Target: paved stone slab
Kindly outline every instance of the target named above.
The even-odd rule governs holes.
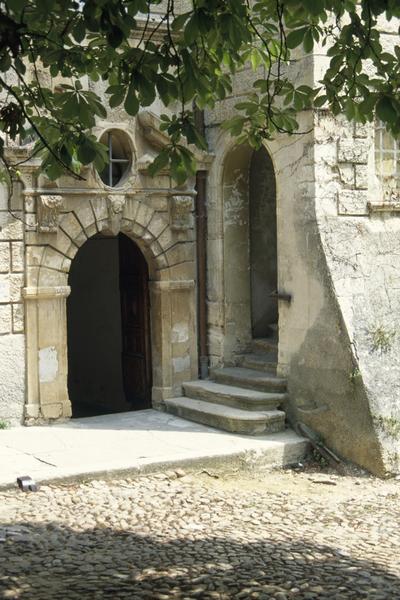
[[[280,465],[294,463],[303,456],[307,447],[307,442],[290,431],[254,437],[227,433],[154,410],[139,411],[71,420],[64,424],[36,427],[21,427],[0,431],[0,487],[15,484],[16,476],[29,475],[40,481],[76,477],[118,471],[146,472],[170,466],[188,465],[192,463],[213,464],[219,463],[249,465]]]

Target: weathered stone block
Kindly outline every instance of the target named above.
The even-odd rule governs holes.
[[[9,272],[10,268],[10,252],[9,243],[5,242],[4,243],[0,243],[0,273],[5,273]]]
[[[163,253],[163,250],[157,240],[155,240],[150,244],[150,248],[152,253],[154,256],[158,256]]]
[[[25,217],[25,231],[28,232],[32,232],[37,230],[37,217],[35,213],[31,214],[26,214]]]
[[[4,334],[12,332],[11,331],[11,306],[10,304],[6,304],[4,305],[0,305],[0,334]]]
[[[73,240],[77,239],[82,232],[82,227],[76,217],[73,213],[69,213],[63,215],[60,220],[60,226],[65,233]]]
[[[339,172],[341,181],[347,186],[354,186],[355,184],[355,176],[354,165],[350,163],[344,163],[339,165]]]
[[[355,165],[355,180],[356,188],[359,189],[367,189],[368,187],[368,166],[363,164],[357,164],[359,165]]]
[[[31,195],[27,195],[26,197],[25,195],[25,212],[30,213],[31,213],[35,212],[36,208],[36,201],[35,197]]]
[[[355,124],[354,134],[356,138],[367,138],[373,131],[373,125],[370,123],[363,124],[359,123]]]
[[[63,261],[64,260],[64,256],[58,252],[48,247],[44,253],[42,264],[47,267],[57,270],[61,270]]]
[[[22,421],[25,393],[25,356],[24,335],[5,335],[0,337],[0,418],[4,419],[16,424]]]
[[[14,333],[22,333],[24,330],[24,305],[20,303],[12,304],[12,324]]]
[[[10,276],[8,275],[0,275],[0,302],[9,302],[10,300]]]
[[[25,418],[28,419],[37,419],[39,416],[39,405],[37,404],[31,404],[29,403],[25,405]]]
[[[160,254],[157,258],[157,268],[159,269],[163,269],[167,267],[168,266],[168,262],[165,256],[165,254],[161,255]]]
[[[95,219],[92,209],[89,203],[85,202],[85,203],[81,204],[78,209],[76,215],[82,226],[86,229],[92,224],[94,223]]]
[[[131,230],[134,236],[138,237],[139,238],[143,236],[144,232],[144,230],[142,226],[137,223],[134,223]]]
[[[55,403],[51,404],[46,404],[42,405],[42,412],[43,418],[48,419],[55,419],[59,418],[64,415],[63,414],[63,405],[60,403]]]
[[[124,208],[123,217],[126,219],[130,220],[135,221],[136,215],[139,207],[139,203],[136,199],[132,198],[127,198],[126,203]]]
[[[0,211],[6,211],[8,208],[8,192],[7,188],[4,184],[0,184]]]
[[[12,267],[12,271],[17,272],[22,272],[24,269],[24,246],[23,242],[12,242],[11,245]]]
[[[138,209],[138,211],[136,215],[136,222],[140,225],[145,228],[147,227],[151,219],[152,219],[153,213],[152,209],[141,203]]]
[[[168,228],[163,231],[163,233],[158,237],[158,241],[164,251],[166,250],[174,244],[174,240],[172,236],[171,232],[169,228]]]
[[[23,274],[10,274],[10,298],[12,302],[21,302],[21,293],[24,283]]]
[[[170,266],[188,261],[194,260],[194,244],[190,242],[188,243],[178,243],[171,248],[165,253],[167,258],[168,263]]]
[[[27,264],[30,266],[39,266],[41,263],[42,257],[44,250],[45,249],[41,246],[27,246],[26,249],[27,260]]]
[[[92,223],[92,224],[85,228],[85,231],[88,238],[89,238],[97,234],[98,232],[97,227],[97,223]]]
[[[165,230],[168,224],[163,215],[157,214],[159,213],[154,213],[154,214],[148,226],[148,229],[155,238],[158,238],[161,233]]]
[[[61,269],[64,272],[68,274],[71,266],[71,260],[68,258],[64,258],[62,262]]]
[[[338,193],[338,215],[357,215],[359,216],[368,215],[367,199],[367,195],[365,191],[357,190],[343,190]]]
[[[18,220],[13,219],[8,213],[0,213],[0,241],[5,240],[23,240],[23,224]]]
[[[39,272],[38,286],[45,287],[62,286],[67,285],[67,278],[65,274],[59,271],[55,271],[55,270],[42,267]]]
[[[106,198],[98,197],[91,199],[91,203],[95,216],[97,222],[99,221],[108,219],[108,210]]]
[[[64,254],[68,254],[69,251],[71,246],[71,241],[69,237],[62,231],[58,228],[57,235],[57,240],[55,245],[59,250],[61,252]]]
[[[370,144],[367,139],[355,139],[351,140],[345,139],[341,139],[338,144],[338,161],[346,163],[367,163],[368,159],[368,155]]]

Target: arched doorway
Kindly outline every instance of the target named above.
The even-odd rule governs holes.
[[[277,217],[276,190],[275,175],[271,157],[265,148],[254,151],[250,146],[243,144],[230,150],[224,161],[222,186],[223,212],[223,285],[224,323],[223,348],[225,365],[236,365],[241,359],[242,355],[252,351],[260,339],[270,338],[267,343],[276,346],[278,331],[278,301],[274,293],[278,288]]]
[[[115,237],[96,235],[89,239],[80,249],[72,262],[69,277],[71,292],[67,302],[68,366],[68,391],[72,406],[72,416],[76,417],[149,408],[151,404],[151,359],[148,282],[149,278],[146,260],[136,244],[122,233]]]
[[[277,289],[277,225],[276,202],[276,186],[274,170],[271,158],[263,147],[253,153],[250,163],[249,182],[249,223],[250,257],[251,309],[252,338],[263,338],[271,336],[277,328],[278,318],[278,307],[277,298],[274,294]]]

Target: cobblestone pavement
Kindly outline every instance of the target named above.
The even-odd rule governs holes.
[[[289,470],[256,476],[243,475],[212,477],[205,472],[188,475],[178,472],[128,479],[42,486],[39,492],[26,494],[16,490],[0,492],[0,597],[28,600],[69,599],[208,599],[252,598],[265,599],[400,599],[400,481],[381,481],[361,475],[336,476],[309,470],[300,474]]]

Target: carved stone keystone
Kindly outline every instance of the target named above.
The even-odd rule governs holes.
[[[59,225],[59,215],[62,207],[63,199],[61,195],[42,195],[38,197],[38,232],[45,233],[56,233]]]
[[[124,208],[126,203],[126,199],[125,195],[120,194],[118,195],[109,195],[107,199],[108,210],[109,216],[109,229],[113,235],[118,235],[121,229],[121,224]]]

